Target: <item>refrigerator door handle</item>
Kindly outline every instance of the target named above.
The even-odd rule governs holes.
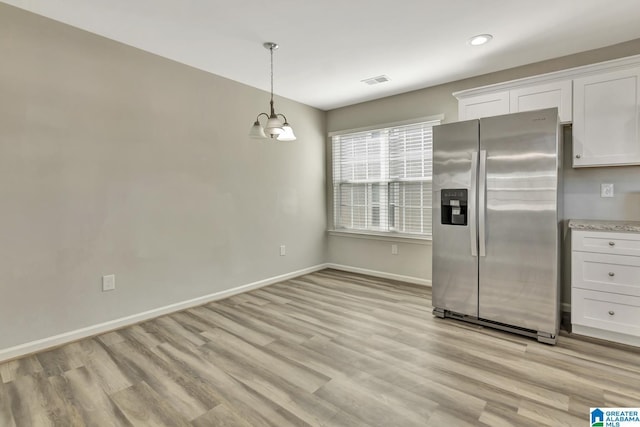
[[[471,152],[471,179],[470,192],[468,201],[470,240],[471,255],[474,257],[478,257],[478,247],[477,224],[476,206],[477,194],[477,182],[478,152]]]
[[[478,224],[479,230],[478,234],[479,238],[479,254],[482,258],[486,256],[486,172],[487,150],[480,150],[480,160],[478,184],[478,189],[479,195],[478,199],[479,203],[478,216]]]

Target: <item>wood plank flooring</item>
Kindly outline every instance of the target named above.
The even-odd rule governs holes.
[[[640,352],[634,348],[561,336],[556,347],[540,344],[535,340],[460,322],[432,317],[430,288],[330,270],[326,270],[156,319],[0,365],[0,426],[386,426],[582,426],[588,424],[589,406],[621,407],[640,406]]]

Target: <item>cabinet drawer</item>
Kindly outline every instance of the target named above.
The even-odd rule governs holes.
[[[572,255],[572,286],[580,288],[613,293],[636,296],[640,297],[640,257],[617,255],[612,255],[584,252],[576,252],[574,251]]]
[[[612,232],[597,232],[574,230],[572,232],[572,250],[576,251],[593,252],[609,254],[640,256],[640,234],[636,233]]]
[[[623,295],[572,288],[572,324],[581,325],[636,336],[640,336],[640,297],[634,297]]]

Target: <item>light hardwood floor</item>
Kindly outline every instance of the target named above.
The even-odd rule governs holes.
[[[330,270],[326,270],[167,316],[0,365],[0,426],[261,426],[492,426],[587,426],[590,406],[621,407],[640,406],[640,352],[633,348],[561,336],[556,347],[540,344],[534,340],[459,322],[432,317],[430,288]]]

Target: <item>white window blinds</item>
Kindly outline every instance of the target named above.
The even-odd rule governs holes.
[[[334,229],[400,233],[427,237],[431,235],[431,221],[432,127],[440,123],[439,119],[425,122],[333,136],[332,141],[334,205]]]

